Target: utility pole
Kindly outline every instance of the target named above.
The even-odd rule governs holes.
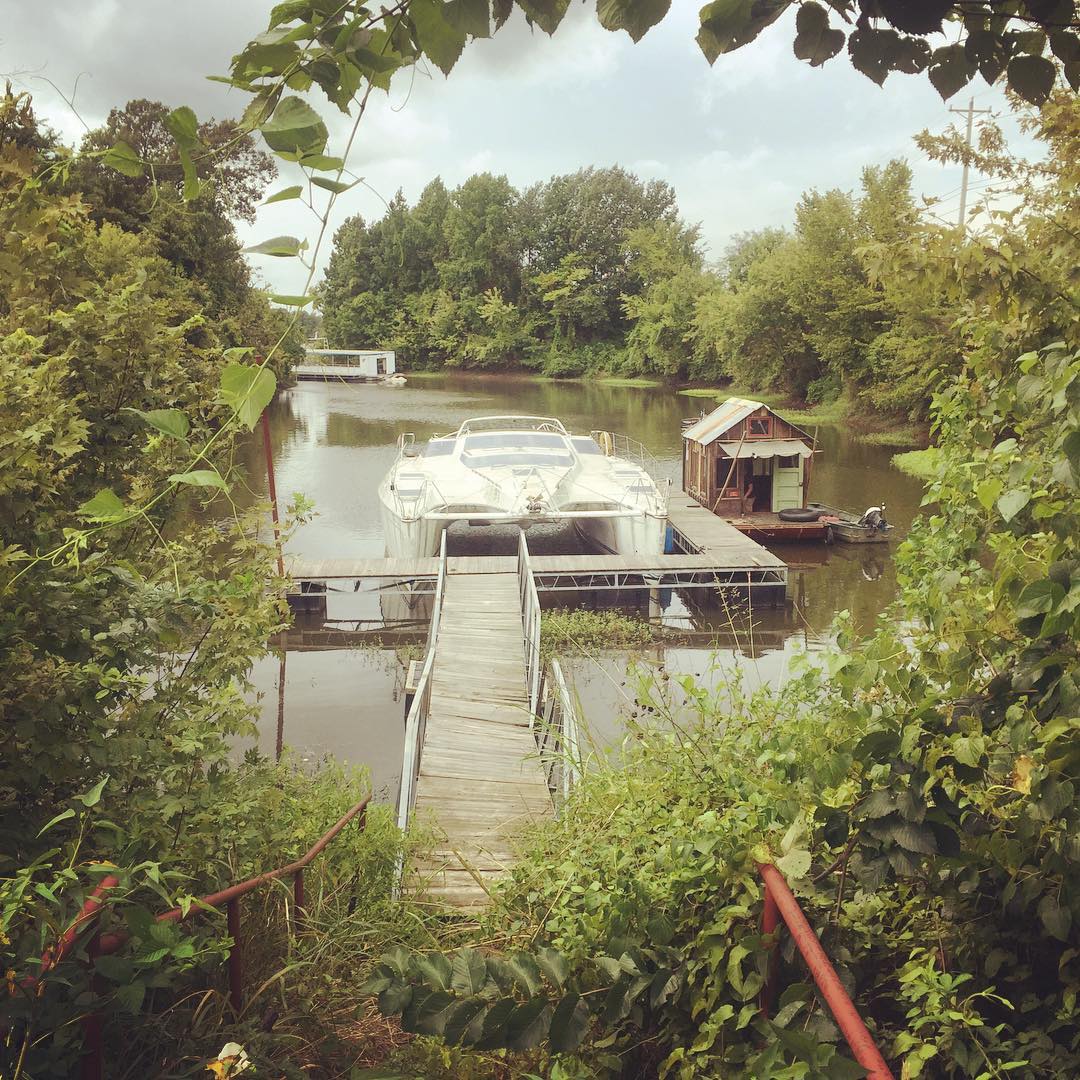
[[[989,114],[992,109],[974,109],[974,100],[972,96],[966,109],[949,108],[949,112],[966,116],[966,148],[970,152],[972,140],[974,115],[979,114]],[[966,155],[963,164],[962,179],[958,220],[958,228],[963,232],[966,227],[966,209],[969,175],[969,167],[968,158]]]

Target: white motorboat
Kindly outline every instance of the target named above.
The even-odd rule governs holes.
[[[399,456],[379,486],[387,554],[393,557],[430,557],[439,551],[443,531],[456,521],[473,525],[514,524],[523,527],[569,521],[596,547],[613,554],[650,556],[663,552],[667,509],[667,485],[661,490],[646,468],[647,452],[632,440],[605,431],[573,436],[558,419],[516,415],[475,418],[464,421],[456,432],[418,443],[410,432],[399,437]]]

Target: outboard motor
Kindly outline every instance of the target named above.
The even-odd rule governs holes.
[[[859,521],[859,525],[864,527],[883,531],[889,527],[885,514],[885,507],[884,504],[880,506],[871,506],[866,509]]]

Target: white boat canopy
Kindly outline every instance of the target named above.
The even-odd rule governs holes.
[[[719,443],[719,448],[729,458],[747,459],[798,456],[804,458],[811,458],[813,451],[803,441],[792,439],[755,439],[744,441],[741,445],[737,443]]]

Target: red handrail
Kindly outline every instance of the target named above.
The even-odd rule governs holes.
[[[370,801],[369,795],[350,809],[301,857],[293,862],[203,897],[184,910],[178,907],[155,917],[161,922],[180,922],[209,908],[227,905],[227,930],[233,941],[228,960],[231,1003],[238,1013],[243,1005],[243,973],[240,943],[240,898],[257,888],[283,876],[294,875],[295,922],[298,926],[304,909],[303,871],[353,819],[359,817],[361,830],[366,827],[366,811]],[[83,929],[96,921],[107,900],[106,894],[118,885],[120,879],[110,874],[103,878],[86,899],[78,915],[53,946],[43,952],[40,974],[23,979],[23,985],[32,990],[41,983],[45,974],[66,958]],[[83,1018],[84,1050],[81,1073],[83,1080],[101,1080],[103,1049],[100,1014],[90,1013]],[[117,951],[130,937],[125,931],[95,935],[88,950],[91,968],[95,957]]]
[[[765,885],[765,906],[762,919],[762,934],[774,933],[778,925],[778,916],[782,917],[858,1063],[868,1070],[867,1080],[893,1080],[893,1076],[824,951],[817,936],[807,920],[781,872],[773,864],[759,864],[758,869]],[[771,971],[762,998],[762,1011],[767,1018],[772,996],[772,975]]]

